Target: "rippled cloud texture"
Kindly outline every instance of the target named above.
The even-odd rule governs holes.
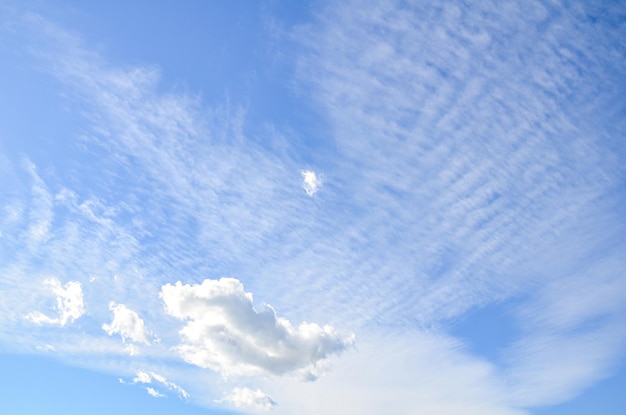
[[[91,29],[74,16],[98,16],[97,10],[60,2],[56,12],[35,5],[0,5],[1,98],[8,106],[0,128],[0,350],[13,353],[47,354],[68,363],[115,375],[126,388],[141,387],[154,398],[177,398],[186,407],[281,414],[527,414],[575,399],[602,380],[622,374],[626,348],[626,7],[608,2],[314,2],[301,10],[237,5],[220,11],[196,4],[156,13],[157,26],[185,17],[171,34],[211,68],[175,55],[145,18],[145,38],[102,21]],[[194,34],[194,6],[202,18],[236,15],[248,23],[227,27],[247,42],[216,45]],[[133,57],[132,41],[158,58]]]

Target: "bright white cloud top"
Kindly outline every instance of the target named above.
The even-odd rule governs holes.
[[[626,200],[626,48],[626,6],[617,2],[546,3],[535,1],[439,2],[355,1],[300,4],[192,2],[146,6],[136,2],[77,3],[55,0],[49,4],[10,1],[0,6],[0,291],[0,359],[47,357],[91,372],[126,380],[112,384],[138,397],[183,414],[195,411],[290,414],[578,414],[591,407],[598,413],[618,415],[626,378],[626,224],[623,207]],[[18,393],[0,397],[6,413],[19,413]],[[54,388],[41,388],[37,402],[54,402]],[[122,403],[107,413],[138,407]]]
[[[313,171],[309,170],[302,170],[301,173],[303,180],[302,186],[306,193],[310,196],[312,196],[319,191],[323,183],[322,179]]]
[[[142,343],[148,345],[150,344],[149,333],[145,327],[144,321],[139,316],[136,312],[128,308],[122,304],[117,304],[114,302],[109,302],[109,308],[113,313],[113,319],[111,324],[103,324],[102,329],[110,335],[119,334],[125,343],[128,340],[132,342]]]
[[[295,329],[287,319],[278,317],[270,305],[264,304],[261,312],[254,309],[252,293],[246,293],[240,281],[232,278],[222,278],[218,280],[208,279],[197,285],[169,284],[162,287],[161,296],[165,304],[167,313],[186,322],[180,333],[183,343],[175,348],[187,362],[216,371],[226,377],[248,375],[279,375],[296,374],[303,379],[312,380],[317,377],[320,365],[331,355],[340,353],[353,344],[353,336],[341,336],[330,326],[321,327],[314,323],[302,323]]]

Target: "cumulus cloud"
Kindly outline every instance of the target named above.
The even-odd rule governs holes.
[[[241,375],[279,375],[294,374],[303,379],[315,379],[328,356],[341,352],[352,345],[354,336],[341,336],[332,327],[303,322],[296,329],[288,320],[278,317],[271,306],[265,304],[261,312],[254,309],[252,294],[245,292],[241,282],[232,278],[222,278],[218,280],[205,279],[201,284],[188,285],[178,282],[174,285],[168,284],[162,287],[161,296],[166,306],[167,313],[187,322],[180,332],[182,342],[176,349],[187,362],[216,371],[224,376]]]
[[[277,404],[269,396],[259,389],[253,390],[246,388],[238,388],[233,389],[230,393],[226,395],[221,399],[216,401],[218,403],[227,403],[239,408],[263,410],[267,411],[273,408]]]
[[[109,308],[113,313],[113,319],[111,324],[103,324],[102,329],[106,331],[110,336],[114,334],[119,334],[125,343],[129,339],[133,342],[146,344],[150,344],[149,333],[145,327],[144,321],[140,318],[136,312],[128,308],[123,304],[117,304],[114,302],[109,302]]]
[[[184,389],[173,382],[170,381],[162,375],[152,372],[138,371],[135,378],[132,381],[132,383],[137,384],[158,384],[179,395],[179,397],[185,399],[189,398],[189,395]],[[151,396],[158,397],[165,397],[166,395],[162,393],[157,391],[151,387],[147,387],[146,389]]]
[[[62,287],[60,281],[54,278],[45,280],[45,284],[51,287],[51,291],[56,297],[56,304],[55,308],[58,312],[58,317],[51,317],[39,311],[29,313],[26,318],[37,324],[47,324],[65,326],[68,322],[72,322],[81,317],[85,311],[82,287],[81,283],[77,281],[70,281]]]
[[[319,191],[323,183],[322,178],[313,171],[309,170],[300,171],[303,179],[302,187],[309,196],[313,196],[317,192]]]

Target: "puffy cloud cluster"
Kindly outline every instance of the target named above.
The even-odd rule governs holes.
[[[81,283],[77,281],[70,281],[63,286],[61,285],[60,281],[54,278],[49,278],[44,283],[50,286],[53,294],[56,295],[56,309],[58,312],[58,317],[50,317],[38,311],[27,314],[26,318],[37,324],[50,324],[54,325],[65,326],[68,322],[72,322],[81,317],[85,311],[82,287]]]
[[[117,304],[114,302],[109,302],[109,308],[113,313],[113,319],[111,324],[103,324],[102,329],[106,331],[110,336],[114,334],[119,334],[125,343],[129,339],[134,342],[146,344],[150,344],[149,333],[145,326],[144,321],[140,318],[136,312],[130,309],[123,304]]]
[[[317,192],[318,192],[322,185],[322,178],[313,171],[305,170],[301,172],[303,180],[302,188],[303,188],[309,196],[313,196]]]
[[[329,326],[322,327],[313,323],[302,323],[297,328],[284,318],[277,317],[273,308],[266,304],[260,312],[254,308],[252,294],[245,292],[240,280],[229,278],[216,280],[206,279],[200,284],[189,285],[178,282],[174,285],[168,284],[162,287],[161,296],[165,303],[167,313],[187,322],[180,332],[182,342],[176,349],[187,362],[217,371],[224,376],[245,375],[279,375],[294,374],[304,379],[315,379],[324,360],[331,355],[341,352],[352,345],[354,336],[342,336]]]
[[[233,389],[230,393],[226,395],[222,399],[215,401],[218,403],[227,403],[235,407],[240,408],[263,410],[267,411],[273,408],[277,404],[269,396],[259,389],[253,390],[246,388],[240,388],[238,387]]]

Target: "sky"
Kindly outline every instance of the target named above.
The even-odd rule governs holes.
[[[158,414],[470,414],[493,415],[623,414],[626,404],[626,124],[626,4],[608,1],[339,1],[144,1],[0,0],[0,410],[9,414],[153,413]]]

